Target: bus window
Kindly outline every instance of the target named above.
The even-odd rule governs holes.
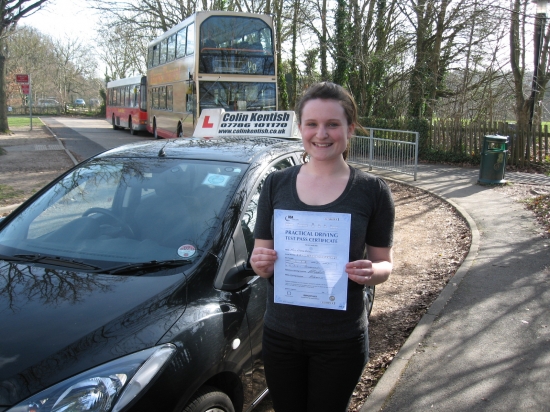
[[[130,85],[129,87],[128,106],[129,107],[134,107],[135,95],[135,87],[134,85]]]
[[[186,54],[189,55],[194,54],[195,46],[195,38],[194,27],[194,23],[188,26],[188,29],[189,27],[187,38],[187,43]]]
[[[186,111],[189,112],[194,113],[195,106],[196,102],[196,95],[194,94],[186,94],[187,98]]]
[[[125,107],[129,107],[130,105],[130,86],[126,86],[125,89],[125,98],[123,106]]]
[[[159,50],[160,44],[157,44],[153,46],[153,53],[152,66],[154,67],[158,65],[159,59]]]
[[[172,111],[173,109],[173,86],[171,85],[167,86],[166,87],[167,91],[166,92],[166,109]]]
[[[200,110],[207,108],[223,108],[227,111],[236,111],[251,110],[255,111],[276,110],[276,87],[274,83],[242,82],[213,82],[201,81],[199,84],[199,94]]]
[[[156,88],[151,88],[150,93],[149,92],[151,99],[151,108],[155,109],[157,108],[156,101],[156,97],[155,99],[156,93]]]
[[[159,64],[163,64],[166,63],[167,59],[167,39],[165,39],[160,43],[159,60]]]
[[[263,50],[264,50],[269,54],[273,54],[273,53],[271,30],[266,28],[261,30],[260,31],[260,40]]]
[[[203,22],[200,29],[201,37],[201,46],[199,60],[199,73],[258,75],[275,75],[275,68],[272,41],[272,30],[265,22],[258,18],[231,16],[213,16]],[[215,49],[205,46],[208,39],[214,39],[214,43],[218,44],[221,49]]]
[[[186,42],[186,34],[187,28],[183,28],[177,32],[176,49],[176,58],[180,58],[185,56]]]
[[[165,110],[166,108],[166,86],[164,86],[159,88],[159,109],[161,109]]]
[[[176,45],[176,33],[168,38],[167,51],[167,62],[173,61],[175,59],[175,55],[176,49],[175,51]]]

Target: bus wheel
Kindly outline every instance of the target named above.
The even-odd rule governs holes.
[[[130,134],[133,135],[137,135],[138,133],[135,129],[134,131],[132,120],[133,119],[129,118],[129,126]]]
[[[119,128],[115,123],[115,118],[113,114],[112,119],[112,124],[113,130],[118,130]]]

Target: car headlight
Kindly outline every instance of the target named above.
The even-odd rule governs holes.
[[[174,345],[165,344],[120,358],[99,366],[56,384],[30,397],[11,408],[6,412],[69,412],[92,411],[96,412],[119,411],[134,399],[139,393],[145,387],[172,356],[176,349]]]

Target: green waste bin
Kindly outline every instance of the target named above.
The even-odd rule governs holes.
[[[507,151],[506,146],[508,138],[506,136],[492,135],[484,136],[482,153],[481,154],[481,162],[478,183],[485,184],[503,184],[507,182],[504,179]]]

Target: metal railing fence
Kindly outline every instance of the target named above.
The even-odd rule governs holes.
[[[370,128],[365,128],[370,131],[370,136],[356,136],[351,140],[348,158],[349,161],[368,165],[370,171],[374,167],[382,169],[390,170],[414,176],[415,182],[417,178],[418,160],[419,132],[397,130]],[[408,136],[409,140],[398,140],[398,138],[407,138]]]

